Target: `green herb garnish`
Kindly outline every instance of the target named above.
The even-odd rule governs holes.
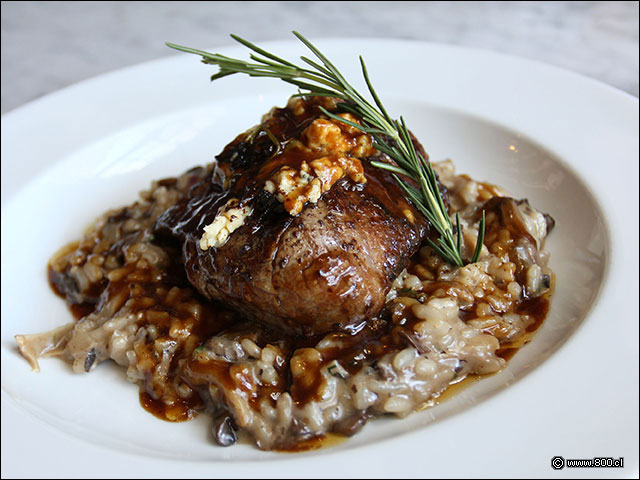
[[[412,290],[413,289],[408,288],[404,288],[399,290],[398,289],[398,294],[400,294],[403,296],[407,296],[411,297],[416,298],[418,297],[417,293]]]
[[[320,63],[304,56],[299,57],[307,66],[300,66],[279,57],[235,35],[231,37],[254,52],[250,54],[252,62],[169,43],[168,47],[201,56],[203,63],[217,65],[220,70],[210,78],[214,80],[237,73],[242,73],[255,77],[276,77],[301,89],[299,95],[319,95],[333,97],[344,101],[339,105],[342,111],[352,113],[361,119],[362,124],[351,122],[322,109],[323,113],[329,117],[352,126],[372,136],[375,148],[395,161],[396,165],[390,163],[371,161],[372,165],[392,172],[395,179],[404,190],[407,198],[419,209],[439,235],[435,242],[427,237],[426,242],[448,263],[458,266],[465,265],[461,253],[462,229],[457,214],[455,232],[450,219],[431,165],[415,148],[409,131],[402,116],[397,120],[390,117],[371,84],[363,58],[360,57],[362,72],[375,106],[368,101],[352,87],[333,64],[310,42],[300,34],[294,31],[294,35],[316,56]],[[479,227],[479,233],[471,263],[477,261],[481,250],[485,227],[484,214]]]
[[[348,372],[335,360],[328,366],[327,370],[330,375],[344,379],[348,378]]]

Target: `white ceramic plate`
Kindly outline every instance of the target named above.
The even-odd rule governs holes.
[[[392,113],[403,114],[434,160],[453,158],[460,172],[500,185],[555,217],[558,225],[547,241],[558,283],[550,315],[533,342],[521,350],[503,372],[475,384],[437,407],[405,418],[371,421],[360,434],[337,446],[300,454],[262,452],[247,443],[224,449],[211,444],[206,417],[178,425],[159,421],[139,407],[137,386],[126,383],[123,372],[106,362],[90,375],[75,375],[61,360],[42,360],[40,374],[33,373],[14,345],[13,334],[39,332],[67,322],[71,317],[64,304],[49,289],[45,276],[46,261],[57,248],[79,236],[87,224],[104,210],[131,202],[154,179],[178,174],[193,166],[209,162],[234,135],[255,124],[272,105],[283,105],[293,90],[279,81],[231,77],[209,84],[213,68],[201,64],[196,57],[184,54],[122,70],[75,85],[13,111],[2,117],[2,476],[37,476],[336,477],[561,476],[638,476],[638,100],[589,79],[545,65],[482,51],[399,40],[317,40],[317,44],[351,79],[360,79],[356,56],[363,53],[376,87]],[[552,470],[550,460],[558,454],[566,458],[624,457],[624,469]],[[289,58],[306,53],[300,44],[272,43],[267,47]],[[241,48],[224,48],[226,55],[246,55]]]

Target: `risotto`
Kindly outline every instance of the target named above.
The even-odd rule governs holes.
[[[443,260],[425,243],[394,282],[382,310],[356,332],[336,331],[314,335],[286,334],[250,320],[224,304],[204,298],[187,280],[179,248],[154,236],[153,225],[162,213],[186,197],[193,186],[214,174],[215,164],[190,170],[180,177],[156,181],[131,205],[104,213],[78,241],[64,247],[51,258],[47,274],[52,288],[65,299],[76,320],[49,333],[16,336],[21,352],[37,370],[39,356],[58,356],[71,363],[75,372],[90,372],[109,358],[125,369],[127,380],[140,386],[141,406],[166,421],[186,421],[199,414],[211,415],[215,442],[226,447],[236,442],[238,429],[249,432],[260,450],[296,450],[332,432],[349,436],[359,431],[371,417],[391,414],[402,418],[434,400],[450,386],[468,377],[497,373],[516,350],[528,341],[547,315],[554,279],[543,242],[553,225],[552,218],[533,209],[526,200],[514,200],[498,187],[457,174],[450,160],[432,164],[448,193],[451,218],[458,212],[463,229],[462,251],[473,251],[482,211],[486,217],[486,233],[478,262],[455,268]]]

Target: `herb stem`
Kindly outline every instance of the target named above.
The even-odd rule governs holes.
[[[167,43],[170,48],[201,56],[204,63],[219,66],[219,71],[210,78],[214,80],[237,73],[243,73],[250,76],[278,78],[299,88],[302,95],[322,95],[344,100],[340,105],[341,110],[358,116],[362,123],[352,122],[322,108],[323,113],[329,117],[352,126],[372,136],[374,147],[396,163],[371,161],[374,167],[388,170],[403,189],[407,197],[423,214],[439,236],[435,242],[427,237],[426,242],[448,263],[458,266],[464,266],[462,255],[462,227],[457,213],[455,232],[438,186],[436,175],[431,165],[416,149],[410,132],[403,117],[396,121],[389,115],[373,86],[363,58],[359,56],[363,77],[375,106],[362,96],[343,76],[334,64],[316,47],[302,35],[294,31],[294,35],[317,57],[318,62],[304,56],[299,57],[310,69],[281,58],[236,35],[230,35],[235,40],[252,51],[250,58],[254,63],[175,44]],[[474,253],[469,263],[477,262],[484,238],[485,220],[483,211]]]

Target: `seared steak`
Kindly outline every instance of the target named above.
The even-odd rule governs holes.
[[[404,198],[403,192],[389,173],[370,165],[370,159],[389,161],[371,146],[371,139],[354,128],[322,115],[318,105],[337,112],[337,103],[331,99],[312,97],[308,99],[292,99],[286,108],[274,108],[258,126],[239,136],[218,155],[212,176],[194,186],[188,198],[165,212],[156,222],[155,231],[160,238],[169,236],[181,242],[184,262],[189,281],[206,297],[220,300],[259,322],[294,333],[312,335],[335,329],[357,331],[366,320],[379,314],[392,283],[419,247],[427,231],[426,219]]]

